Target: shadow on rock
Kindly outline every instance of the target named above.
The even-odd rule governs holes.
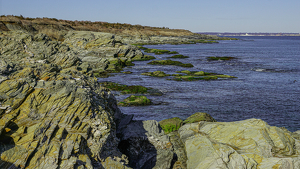
[[[139,168],[147,169],[154,168],[170,168],[174,155],[172,151],[172,144],[171,144],[168,136],[164,134],[157,121],[153,120],[143,121],[132,121],[132,115],[126,115],[119,123],[117,133],[120,139],[120,142],[118,146],[119,150],[124,154],[128,156],[129,160],[129,167],[140,169]]]
[[[1,160],[0,161],[0,168],[3,169],[20,169],[20,168],[9,162],[8,162]]]

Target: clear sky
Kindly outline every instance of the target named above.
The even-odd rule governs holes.
[[[146,26],[167,27],[174,29],[186,29],[195,32],[281,32],[300,33],[300,0],[253,0],[249,1],[243,0],[155,0],[148,1],[136,0],[42,0],[0,0],[0,15],[22,15],[25,17],[44,17],[71,20],[102,21],[113,23],[119,23],[138,24]]]

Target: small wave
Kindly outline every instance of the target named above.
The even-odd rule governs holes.
[[[271,69],[257,68],[252,68],[251,70],[259,72],[273,72],[277,73],[282,72],[290,72],[290,71],[279,69]]]

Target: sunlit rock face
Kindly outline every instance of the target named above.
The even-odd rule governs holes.
[[[292,135],[296,135],[288,131],[277,127],[270,126],[264,121],[257,119],[248,119],[248,120],[233,122],[204,122],[188,124],[185,125],[179,129],[180,138],[184,142],[187,154],[187,168],[246,168],[272,168],[276,167],[289,168],[298,168],[300,163],[299,158],[299,140],[295,139]]]

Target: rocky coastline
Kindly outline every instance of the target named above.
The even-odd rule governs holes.
[[[142,36],[119,34],[104,32],[73,30],[64,31],[62,39],[56,39],[44,33],[29,30],[21,23],[17,24],[1,21],[0,42],[0,152],[1,156],[0,168],[76,168],[80,169],[105,168],[172,168],[176,169],[183,168],[212,168],[300,168],[300,130],[293,133],[283,128],[270,126],[264,121],[257,119],[251,119],[234,122],[217,122],[209,115],[205,113],[196,113],[184,120],[178,118],[166,119],[159,122],[154,120],[141,121],[133,120],[133,115],[125,115],[119,110],[117,101],[109,88],[97,82],[97,77],[106,76],[113,72],[120,72],[125,66],[132,65],[134,61],[154,59],[144,54],[138,46],[131,44],[151,44],[170,43],[174,44],[191,43],[202,43],[216,38],[193,34],[181,36],[166,36],[152,35]],[[186,72],[178,73],[185,73],[193,78],[203,76],[205,72]],[[156,90],[147,91],[148,93],[160,94]],[[156,76],[166,76],[162,72],[158,72]],[[149,72],[149,76],[154,76],[153,72]],[[181,80],[186,78],[180,75]]]

